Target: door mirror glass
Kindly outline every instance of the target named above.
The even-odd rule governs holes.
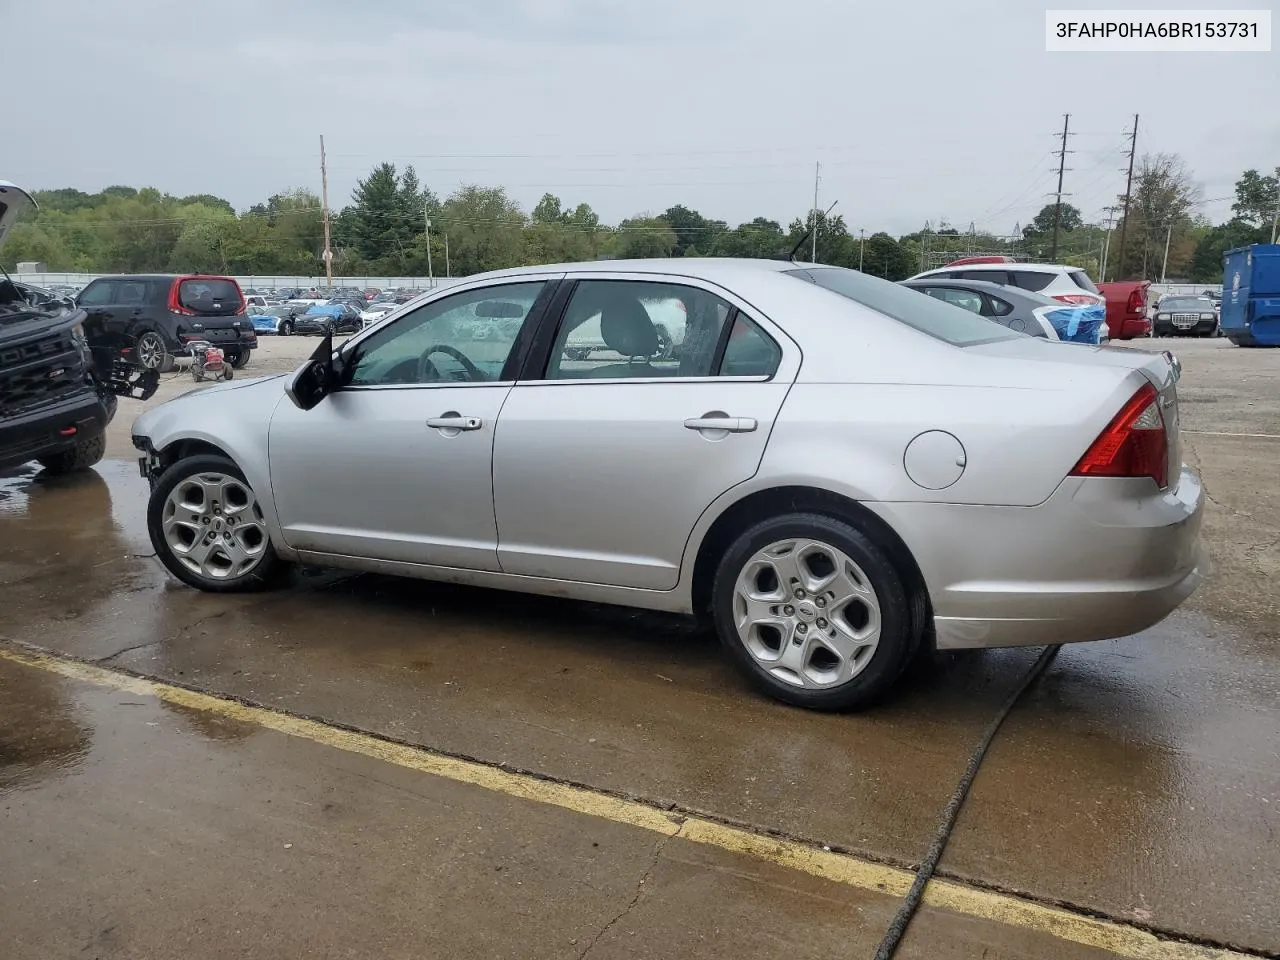
[[[310,410],[320,403],[327,395],[337,388],[338,378],[333,357],[332,335],[328,332],[311,356],[290,378],[285,387],[287,396],[299,409]]]

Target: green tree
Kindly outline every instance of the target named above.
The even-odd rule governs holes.
[[[1235,218],[1256,226],[1270,225],[1276,214],[1277,206],[1280,202],[1280,167],[1276,167],[1275,176],[1265,176],[1252,169],[1245,171],[1235,185],[1236,199],[1232,207]]]
[[[823,264],[848,267],[857,265],[857,241],[852,238],[841,215],[832,216],[816,211],[817,235],[816,262]],[[796,219],[791,223],[786,243],[787,253],[793,248],[815,223],[815,211],[810,211],[805,220]],[[811,234],[796,251],[797,261],[808,261],[813,254],[813,239]]]
[[[676,248],[678,241],[674,230],[669,222],[663,218],[640,215],[621,222],[616,230],[616,247],[618,256],[623,259],[661,258],[671,256]]]
[[[754,258],[773,257],[786,253],[789,249],[786,236],[778,222],[760,216],[751,221],[720,233],[713,238],[710,255],[728,257]]]
[[[1168,274],[1176,276],[1185,272],[1192,253],[1191,247],[1185,242],[1193,227],[1193,213],[1203,192],[1179,155],[1161,153],[1142,157],[1134,178],[1134,187],[1129,206],[1127,233],[1128,245],[1124,262],[1108,273],[1116,279],[1141,278],[1158,281],[1163,264],[1166,240],[1170,247]],[[1124,224],[1124,220],[1117,228],[1117,237]]]
[[[1269,228],[1256,226],[1242,218],[1235,218],[1227,223],[1212,228],[1201,237],[1195,246],[1188,270],[1189,279],[1196,283],[1221,283],[1223,279],[1223,253],[1234,248],[1264,242],[1269,238]]]
[[[678,204],[667,209],[659,218],[669,223],[677,239],[672,251],[673,256],[684,256],[688,248],[701,245],[702,249],[708,249],[713,246],[718,235],[727,231],[727,223],[705,219],[699,212]]]
[[[865,239],[865,248],[862,252],[863,271],[868,274],[894,281],[905,279],[917,272],[915,262],[901,244],[885,232],[878,232]]]
[[[442,204],[439,216],[440,229],[449,235],[452,273],[459,276],[518,265],[524,263],[526,218],[518,205],[508,197],[504,189],[468,185],[459,189]],[[433,261],[437,250],[433,244]],[[437,234],[433,228],[433,242]]]

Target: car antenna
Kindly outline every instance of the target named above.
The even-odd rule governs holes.
[[[813,225],[806,230],[800,239],[791,250],[789,254],[784,257],[778,257],[778,259],[785,259],[791,262],[797,262],[795,258],[798,251],[810,238],[817,225],[817,218],[815,218]],[[838,200],[832,203],[822,215],[824,218],[837,205]]]

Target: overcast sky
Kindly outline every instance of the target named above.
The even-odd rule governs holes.
[[[1033,217],[1055,185],[1055,136],[1067,111],[1074,129],[1065,188],[1090,220],[1122,189],[1126,131],[1140,113],[1139,152],[1174,151],[1183,155],[1210,199],[1228,197],[1241,170],[1280,165],[1280,111],[1262,93],[1280,87],[1280,54],[1051,54],[1044,52],[1044,4],[1013,0],[624,0],[370,0],[364,7],[341,0],[0,0],[6,39],[6,125],[0,148],[0,177],[34,189],[70,186],[93,192],[111,184],[150,185],[174,194],[214,193],[241,209],[294,185],[319,190],[318,136],[327,138],[331,205],[344,206],[358,177],[380,160],[415,164],[423,181],[443,197],[463,182],[505,186],[527,211],[548,190],[570,205],[588,201],[606,222],[680,203],[732,224],[761,215],[786,222],[812,206],[815,161],[821,161],[820,205],[837,201],[848,226],[899,234],[939,220],[1006,233]],[[1271,0],[1197,1],[1198,8],[1274,7]],[[1229,198],[1202,206],[1215,221],[1229,215]],[[1112,7],[1175,7],[1132,0]]]

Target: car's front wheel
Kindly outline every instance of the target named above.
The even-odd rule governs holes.
[[[229,458],[213,455],[200,455],[181,459],[166,470],[154,484],[148,508],[148,532],[159,559],[173,575],[189,585],[209,592],[228,592],[258,589],[272,582],[285,566],[273,549],[257,498],[240,469]]]
[[[713,585],[713,619],[722,644],[753,683],[769,695],[793,705],[824,710],[852,709],[871,704],[900,678],[916,647],[910,603],[899,572],[872,540],[853,524],[819,514],[792,514],[764,521],[741,534],[722,556]]]

